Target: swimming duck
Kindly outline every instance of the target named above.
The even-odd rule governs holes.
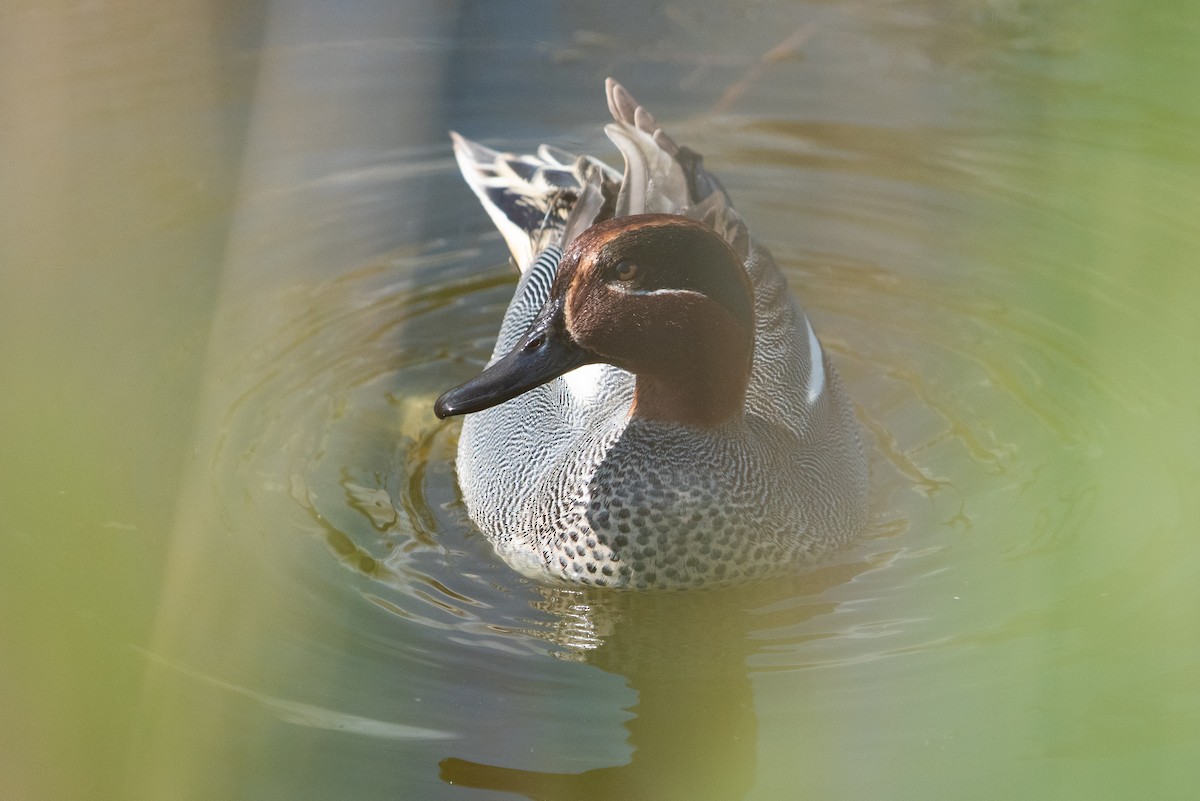
[[[522,274],[484,372],[440,396],[434,407],[439,418],[464,414],[456,472],[468,513],[505,561],[527,576],[555,582],[641,589],[723,584],[789,572],[850,538],[866,524],[867,468],[858,425],[837,373],[768,251],[755,243],[722,186],[693,151],[676,144],[622,86],[609,78],[605,86],[613,122],[604,129],[625,158],[623,175],[592,156],[575,157],[543,144],[534,156],[500,153],[451,133],[461,172],[504,238]]]

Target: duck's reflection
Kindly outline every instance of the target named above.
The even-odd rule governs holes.
[[[865,563],[830,566],[797,579],[719,591],[690,591],[661,594],[630,593],[590,594],[567,590],[545,590],[544,607],[556,613],[561,624],[553,639],[573,657],[625,678],[639,698],[626,725],[633,755],[627,764],[573,773],[554,773],[483,764],[450,756],[440,762],[440,777],[448,784],[514,793],[539,801],[563,799],[735,799],[744,797],[754,783],[758,727],[748,661],[758,646],[749,634],[776,626],[775,614],[790,626],[833,609],[817,598],[825,590],[852,578],[870,567]],[[785,603],[802,595],[805,601]]]

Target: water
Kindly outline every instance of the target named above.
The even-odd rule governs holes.
[[[2,221],[0,459],[0,796],[16,798],[1128,798],[1190,798],[1200,774],[1200,549],[1194,537],[1200,425],[1195,364],[1200,156],[1195,12],[1187,4],[930,2],[644,6],[417,4],[210,4],[181,0],[160,4],[12,4],[0,14],[6,122],[0,129]],[[804,576],[727,591],[642,596],[549,589],[516,577],[473,529],[458,498],[452,467],[458,424],[433,418],[432,398],[482,365],[515,282],[500,240],[454,171],[445,129],[514,150],[546,142],[609,157],[601,80],[614,74],[723,180],[757,237],[775,252],[854,396],[872,456],[872,525],[862,538]]]

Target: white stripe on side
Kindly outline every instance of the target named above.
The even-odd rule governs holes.
[[[815,403],[822,393],[825,386],[825,374],[823,362],[823,351],[810,322],[805,316],[805,322],[807,331],[810,354],[810,370],[808,380],[806,398],[809,404]]]

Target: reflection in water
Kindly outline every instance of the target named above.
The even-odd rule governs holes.
[[[594,769],[575,774],[542,772],[488,765],[452,756],[440,762],[442,780],[450,784],[514,792],[534,799],[689,798],[708,797],[741,798],[753,783],[757,724],[744,650],[738,648],[741,614],[712,608],[705,598],[684,614],[655,615],[643,602],[621,610],[619,620],[608,622],[614,630],[585,655],[588,662],[624,677],[639,699],[630,712],[635,716],[625,724],[633,753],[628,764]],[[679,623],[691,619],[703,620],[713,628],[703,634]]]
[[[564,648],[559,655],[586,663],[623,677],[638,699],[625,726],[633,753],[627,764],[572,773],[556,773],[485,764],[452,756],[440,761],[441,778],[449,784],[517,793],[536,800],[643,798],[669,799],[742,798],[755,782],[758,721],[747,663],[759,645],[746,634],[765,623],[754,611],[785,600],[808,599],[865,571],[863,563],[819,569],[803,578],[734,589],[668,593],[600,593],[577,590],[543,588],[539,607],[553,612],[560,623],[542,634]],[[827,604],[807,602],[801,609],[789,609],[788,624],[801,625],[808,617],[829,611]]]

